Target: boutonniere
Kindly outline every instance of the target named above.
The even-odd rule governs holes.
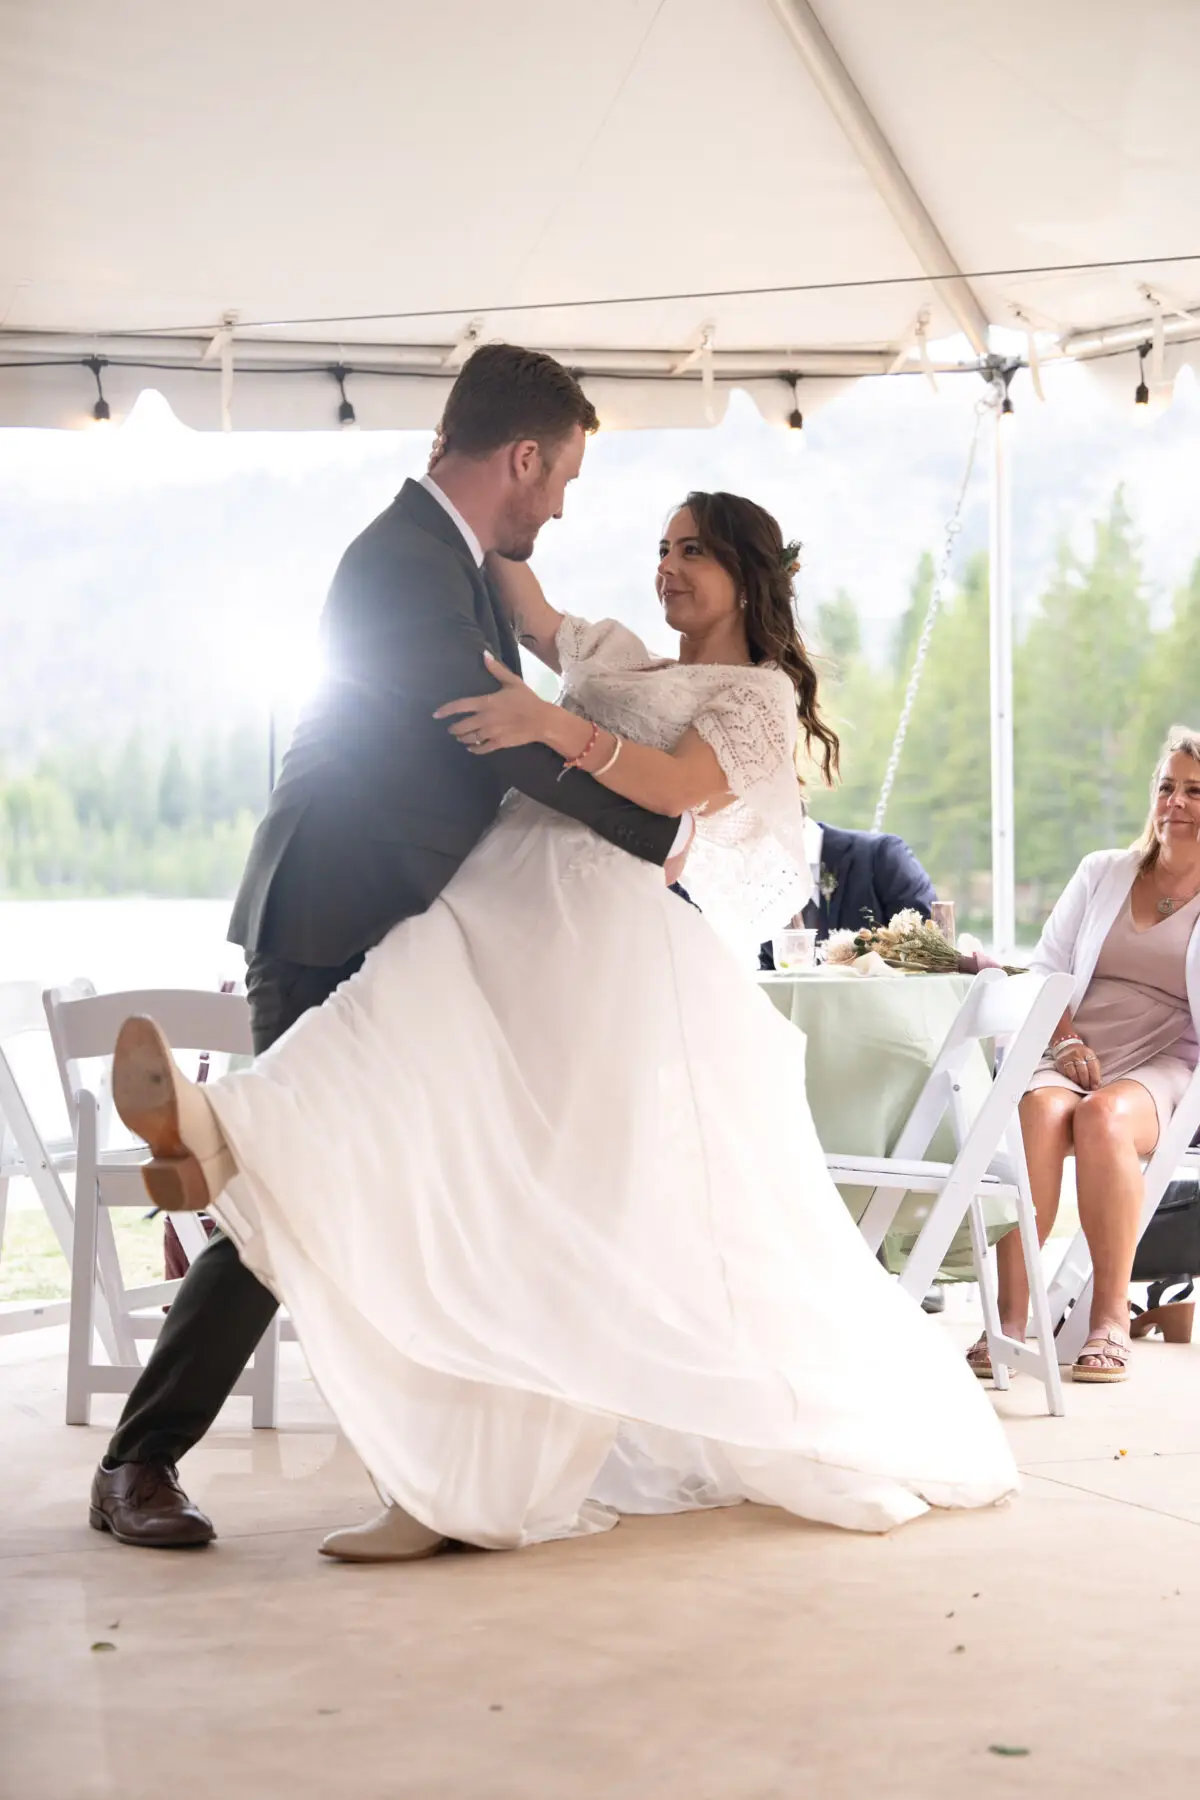
[[[822,897],[827,901],[832,898],[838,886],[838,879],[832,871],[822,866],[819,875],[819,890]]]

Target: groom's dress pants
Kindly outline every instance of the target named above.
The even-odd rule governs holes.
[[[130,1394],[107,1454],[111,1462],[177,1462],[209,1429],[278,1308],[274,1297],[242,1264],[233,1242],[218,1233],[189,1269],[174,1300],[146,1366]],[[305,1011],[320,1004],[362,965],[362,955],[336,970],[307,967],[267,956],[252,956],[246,978],[256,1056],[276,1042]]]

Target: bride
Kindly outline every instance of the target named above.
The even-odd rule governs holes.
[[[448,1537],[499,1549],[606,1528],[623,1512],[678,1510],[752,1500],[842,1527],[884,1531],[933,1507],[989,1505],[1016,1488],[1016,1469],[989,1404],[954,1348],[871,1258],[829,1178],[805,1098],[804,1039],[759,993],[741,953],[799,910],[809,889],[796,758],[799,728],[830,774],[838,746],[816,711],[816,675],[795,626],[792,549],[762,508],[730,494],[692,494],[670,521],[659,549],[658,596],[681,641],[678,661],[655,658],[625,626],[558,615],[527,568],[501,562],[491,569],[524,641],[564,679],[556,706],[495,665],[499,692],[441,709],[471,754],[542,741],[615,792],[670,817],[691,808],[699,825],[685,880],[700,910],[669,893],[660,874],[566,817],[517,794],[428,911],[394,927],[357,974],[246,1071],[192,1090],[149,1021],[126,1022],[113,1079],[118,1108],[162,1160],[200,1162],[212,1207],[250,1269],[288,1306],[315,1378],[354,1447],[427,1549]]]

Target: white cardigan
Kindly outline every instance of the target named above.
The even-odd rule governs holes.
[[[1136,850],[1104,850],[1085,856],[1054,908],[1031,960],[1031,969],[1041,973],[1064,972],[1072,974],[1075,984],[1069,1004],[1073,1014],[1078,1008],[1091,981],[1104,942],[1130,892],[1138,870],[1139,854]],[[1186,987],[1193,1019],[1200,1037],[1200,920],[1191,933],[1186,962]]]

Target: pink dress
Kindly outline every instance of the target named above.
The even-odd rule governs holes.
[[[1156,1105],[1160,1137],[1187,1087],[1200,1055],[1186,988],[1186,962],[1190,938],[1200,916],[1200,895],[1151,928],[1139,929],[1133,921],[1131,900],[1127,899],[1105,940],[1092,978],[1074,1017],[1076,1031],[1101,1062],[1101,1086],[1123,1079],[1134,1079],[1148,1090]],[[1035,1073],[1030,1088],[1061,1087],[1081,1094],[1087,1091],[1058,1072],[1048,1055]]]

